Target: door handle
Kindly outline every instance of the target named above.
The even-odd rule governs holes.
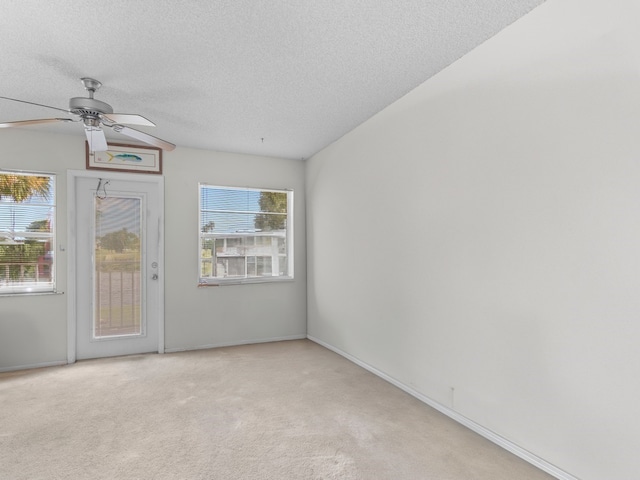
[[[158,274],[156,273],[154,273],[151,278],[153,279],[151,280],[158,280]]]

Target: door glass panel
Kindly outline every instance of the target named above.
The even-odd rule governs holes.
[[[141,306],[141,240],[142,234],[141,217],[142,199],[138,197],[110,196],[103,198],[95,197],[95,201],[94,282],[95,305],[93,327],[93,335],[95,339],[109,337],[139,335],[144,334]]]

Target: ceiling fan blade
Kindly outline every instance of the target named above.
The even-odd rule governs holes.
[[[110,127],[115,131],[122,134],[141,141],[151,145],[156,146],[164,150],[171,151],[175,149],[176,145],[151,135],[129,127],[124,126],[119,124],[115,124]]]
[[[0,96],[0,99],[2,99],[23,103],[38,106],[57,110],[62,111],[66,113],[73,113],[69,111],[69,110],[37,103],[12,98],[8,97]]]
[[[98,152],[107,151],[108,149],[106,138],[101,128],[89,126],[85,126],[85,132],[87,140],[89,147],[89,151],[94,152]]]
[[[63,118],[52,118],[48,119],[39,119],[19,121],[8,122],[4,123],[0,123],[0,128],[17,127],[39,124],[53,123],[60,122],[74,122],[78,120]]]
[[[145,126],[151,126],[156,127],[155,123],[140,115],[134,114],[108,113],[110,114],[103,114],[102,117],[113,123],[120,124],[125,124]]]

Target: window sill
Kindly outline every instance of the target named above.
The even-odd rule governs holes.
[[[0,298],[5,297],[19,297],[31,296],[54,295],[62,295],[65,293],[61,291],[35,291],[31,292],[0,292]]]
[[[206,281],[200,281],[198,284],[198,288],[205,287],[214,287],[232,285],[255,284],[267,284],[293,282],[295,278],[291,277],[256,277],[254,278],[235,278],[213,279]]]

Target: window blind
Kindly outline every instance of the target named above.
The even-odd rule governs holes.
[[[291,252],[291,221],[290,214],[293,191],[214,186],[200,184],[200,282],[205,284],[246,280],[257,280],[266,281],[292,277]]]
[[[55,287],[54,263],[55,259],[54,237],[55,227],[55,176],[51,175],[0,171],[0,294],[53,291]]]

